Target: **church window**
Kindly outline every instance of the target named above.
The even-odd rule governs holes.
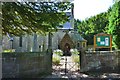
[[[78,41],[77,46],[78,47],[80,47],[80,43]]]
[[[83,47],[85,47],[85,43],[83,43]]]
[[[60,49],[60,45],[58,45],[58,49]]]
[[[22,35],[19,39],[19,46],[22,47]]]

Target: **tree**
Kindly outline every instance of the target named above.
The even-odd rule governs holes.
[[[112,7],[112,11],[110,13],[109,22],[108,33],[110,33],[113,37],[113,43],[114,47],[120,49],[120,5],[119,7],[120,3],[120,0],[119,2],[115,2],[113,6]]]
[[[52,30],[56,30],[57,28],[57,26],[59,26],[67,21],[69,16],[67,16],[64,12],[65,10],[69,10],[70,9],[72,4],[69,2],[59,2],[55,3],[51,2],[38,2],[40,3],[32,2],[21,2],[23,3],[17,2],[3,2],[2,5],[2,18],[3,16],[2,23],[2,29],[4,34],[8,34],[7,33],[14,35],[22,35],[27,33],[30,34],[34,32],[37,33],[43,33],[48,32]]]
[[[103,32],[106,32],[109,22],[108,18],[111,8],[109,8],[108,12],[101,13],[97,15],[91,17],[83,21],[76,20],[77,25],[78,23],[78,28],[80,33],[88,42],[88,44],[92,45],[93,43],[93,38],[95,34]]]

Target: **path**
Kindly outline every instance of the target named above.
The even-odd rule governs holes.
[[[77,70],[80,69],[80,68],[76,66],[76,64],[72,61],[72,57],[61,57],[60,64],[59,66],[53,66],[53,70],[52,75],[50,75],[43,79],[44,80],[52,80],[54,78],[56,80],[61,80],[62,77],[62,80],[66,79],[64,80],[68,79],[66,80],[77,80],[78,79],[87,80],[85,79],[89,80],[89,78],[93,78],[91,79],[98,78],[112,78],[110,79],[115,78],[119,78],[120,80],[120,74],[113,74],[115,73],[107,74],[101,74],[100,77],[95,77],[81,73]],[[65,71],[65,65],[67,62],[66,69],[66,74]]]
[[[74,78],[74,79],[80,78],[80,77],[88,77],[87,75],[81,73],[80,75],[79,71],[78,71],[80,68],[77,65],[79,64],[76,64],[75,62],[74,63],[71,56],[67,56],[67,57],[64,56],[64,57],[61,57],[60,64],[59,66],[53,66],[53,72],[52,72],[52,75],[46,77],[45,80],[49,79],[49,78],[57,78],[57,79],[65,78],[65,79],[73,79]],[[66,68],[65,68],[66,67]],[[66,69],[66,70],[65,70]]]

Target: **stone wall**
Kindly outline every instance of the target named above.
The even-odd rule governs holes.
[[[118,71],[120,74],[120,51],[116,51],[118,52]]]
[[[114,51],[115,52],[111,52],[105,51],[107,52],[103,51],[99,51],[101,52],[86,52],[85,57],[85,66],[84,71],[92,71],[107,72],[118,72],[119,66],[118,68],[119,65],[119,61],[120,63],[119,59],[120,60],[118,56],[120,54],[118,52]]]
[[[22,78],[20,77],[26,78],[30,78],[39,77],[44,75],[51,74],[51,71],[52,67],[50,66],[51,64],[50,54],[49,56],[48,53],[2,53],[2,77],[5,78]]]

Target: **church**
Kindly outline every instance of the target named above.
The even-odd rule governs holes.
[[[71,16],[70,19],[70,21],[65,23],[62,28],[58,28],[57,32],[53,32],[51,37],[52,41],[52,50],[61,49],[59,50],[66,51],[72,49],[76,49],[80,50],[82,48],[86,48],[86,45],[87,41],[78,33],[77,29],[74,29],[74,18],[71,12],[66,12],[66,14]],[[48,35],[44,36],[45,35],[37,34],[29,35],[27,34],[23,36],[18,37],[16,36],[10,37],[9,34],[4,36],[3,37],[2,43],[3,47],[3,50],[12,49],[14,49],[15,52],[37,52],[46,51],[48,48]]]

